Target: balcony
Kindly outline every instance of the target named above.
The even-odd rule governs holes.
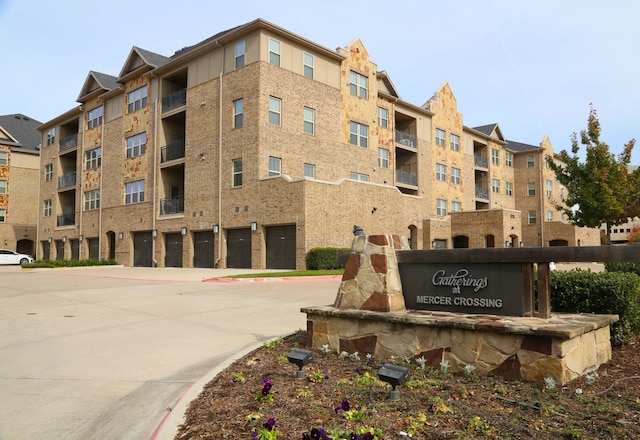
[[[181,89],[166,96],[162,98],[162,113],[164,113],[172,110],[186,105],[186,89]]]
[[[412,148],[417,149],[417,137],[414,135],[397,130],[395,132],[395,142],[404,146]]]
[[[476,186],[475,190],[476,198],[485,200],[489,200],[489,193],[488,189],[483,188],[478,186]]]
[[[75,186],[76,182],[76,172],[72,172],[64,175],[58,178],[58,189],[67,188],[65,187]]]
[[[184,141],[176,141],[161,148],[161,163],[178,159],[185,157],[185,145]]]
[[[75,214],[73,213],[71,214],[65,214],[57,215],[57,225],[58,227],[65,226],[71,226],[75,224]]]
[[[184,213],[184,197],[183,196],[179,197],[175,197],[167,199],[160,199],[160,215],[166,215],[171,214]]]
[[[78,134],[76,133],[71,135],[67,136],[60,141],[59,151],[61,152],[66,150],[77,146],[78,144]]]
[[[418,184],[417,174],[398,170],[396,170],[396,179],[397,183],[408,184],[408,185],[417,186]]]
[[[485,157],[474,155],[474,162],[476,167],[487,168],[488,168],[488,159]]]

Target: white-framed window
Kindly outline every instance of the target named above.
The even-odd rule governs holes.
[[[369,182],[369,175],[365,174],[358,173],[354,172],[351,172],[350,175],[350,179],[365,182]]]
[[[52,180],[53,178],[53,164],[51,163],[49,163],[45,165],[45,181],[47,182]]]
[[[244,66],[245,62],[245,56],[246,44],[244,40],[235,44],[234,51],[234,64],[236,70]]]
[[[233,127],[241,127],[243,124],[243,99],[240,99],[233,101]]]
[[[142,180],[126,183],[125,188],[125,204],[130,204],[135,203],[144,202],[145,186],[145,182],[146,181]]]
[[[461,212],[462,210],[462,203],[459,201],[452,201],[451,210],[451,212]]]
[[[304,165],[304,176],[308,178],[315,178],[315,166],[314,164],[306,163]]]
[[[461,184],[461,169],[453,167],[451,169],[451,183],[457,185]]]
[[[358,146],[365,148],[368,148],[368,127],[369,126],[352,121],[350,123],[350,144]]]
[[[46,145],[49,146],[55,143],[56,132],[56,128],[52,128],[47,131],[47,138]]]
[[[436,166],[436,180],[439,181],[446,182],[447,178],[447,166],[442,164],[437,163]]]
[[[491,157],[492,165],[496,165],[497,167],[500,163],[499,156],[499,150],[497,149],[492,149],[491,152]]]
[[[492,179],[492,192],[495,193],[499,193],[500,191],[500,180],[498,179]]]
[[[126,158],[130,158],[138,156],[145,154],[146,148],[146,141],[147,139],[146,132],[137,134],[126,139],[127,144],[126,149]]]
[[[446,133],[444,130],[436,128],[435,131],[435,135],[436,145],[444,147],[446,143]]]
[[[550,169],[551,169],[551,163],[553,159],[552,158],[550,155],[545,155],[545,168]]]
[[[547,212],[546,221],[549,222],[553,222],[553,212],[552,210],[548,210]]]
[[[303,75],[308,78],[313,79],[314,77],[314,57],[313,55],[306,52],[303,52]]]
[[[7,181],[5,180],[0,180],[0,194],[6,194],[7,192]]]
[[[281,105],[282,107],[281,99],[271,96],[269,99],[269,123],[273,125],[281,125]]]
[[[513,165],[513,154],[510,152],[505,152],[505,165],[508,167],[512,167]]]
[[[378,107],[378,125],[382,128],[388,128],[389,110],[383,107]]]
[[[450,134],[450,147],[452,151],[460,151],[460,138],[458,135],[454,134]]]
[[[280,64],[281,42],[273,38],[269,38],[269,63],[280,67]]]
[[[378,151],[378,166],[382,167],[383,168],[389,168],[389,150],[385,148],[379,148]]]
[[[536,211],[529,211],[528,214],[528,224],[536,224],[537,222],[537,215]]]
[[[99,167],[101,164],[102,149],[103,148],[100,147],[90,150],[85,153],[85,169],[91,169]]]
[[[364,99],[368,99],[368,77],[354,71],[350,71],[350,94]]]
[[[148,94],[148,89],[146,85],[139,88],[128,93],[127,98],[128,107],[127,108],[128,113],[131,113],[147,106]]]
[[[85,200],[84,209],[89,210],[100,209],[100,189],[95,190],[87,191],[85,193]]]
[[[511,182],[506,182],[505,185],[505,194],[508,196],[513,196],[513,183]]]
[[[88,130],[102,125],[103,121],[103,115],[104,107],[100,106],[91,110],[87,112],[87,124]]]
[[[545,184],[546,186],[546,196],[548,197],[552,197],[553,192],[552,190],[552,186],[553,184],[551,180],[546,180]]]
[[[242,159],[234,159],[233,162],[232,183],[233,187],[241,187],[243,182],[243,164]]]
[[[530,196],[535,196],[536,192],[535,187],[535,183],[534,183],[531,182],[527,183],[527,195]]]
[[[8,151],[0,151],[0,165],[7,165],[8,163]]]
[[[51,199],[47,199],[45,200],[44,201],[44,209],[43,211],[44,217],[50,217],[52,214],[52,201]]]
[[[304,107],[303,117],[304,119],[304,132],[308,134],[315,134],[315,110],[308,107]]]
[[[0,223],[2,223],[6,222],[6,209],[0,209]]]
[[[437,199],[436,210],[436,214],[439,216],[446,216],[447,214],[447,204],[448,204],[447,200],[443,199]]]
[[[281,175],[281,162],[282,162],[281,158],[270,156],[268,166],[269,164],[269,176],[276,176]]]
[[[531,168],[535,167],[535,155],[533,154],[528,154],[526,157],[526,164],[527,168]]]

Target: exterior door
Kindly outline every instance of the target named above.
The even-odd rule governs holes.
[[[179,233],[165,234],[165,267],[182,267],[183,247],[183,236]]]
[[[144,232],[134,232],[134,267],[152,267],[153,263],[152,246],[152,231],[146,231]]]
[[[269,269],[296,269],[296,225],[288,225],[286,226],[272,226],[266,228],[266,267]]]
[[[99,255],[99,239],[97,238],[88,238],[89,258],[95,260],[99,260],[100,256]]]
[[[251,268],[251,231],[248,227],[247,229],[235,229],[227,231],[227,268]]]
[[[75,239],[71,239],[70,241],[71,247],[71,259],[74,260],[79,260],[80,258],[80,244],[79,240]]]
[[[193,236],[194,238],[194,261],[193,266],[197,268],[214,268],[215,256],[214,247],[215,239],[212,229],[209,231],[204,231],[194,232]]]

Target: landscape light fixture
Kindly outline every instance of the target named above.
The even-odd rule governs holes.
[[[287,358],[289,362],[294,364],[298,366],[299,368],[296,375],[296,379],[304,379],[305,376],[302,370],[303,367],[313,361],[313,355],[311,351],[302,349],[296,348],[292,349]]]
[[[409,369],[405,367],[399,366],[394,364],[386,363],[378,370],[378,378],[382,381],[390,384],[392,387],[390,394],[390,400],[395,401],[399,400],[399,391],[395,388],[404,384],[409,379]]]

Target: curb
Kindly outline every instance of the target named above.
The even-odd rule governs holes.
[[[306,281],[313,281],[336,280],[342,280],[343,275],[327,275],[325,276],[288,277],[241,278],[230,278],[220,277],[204,279],[203,282],[236,283],[265,283],[269,282]]]

